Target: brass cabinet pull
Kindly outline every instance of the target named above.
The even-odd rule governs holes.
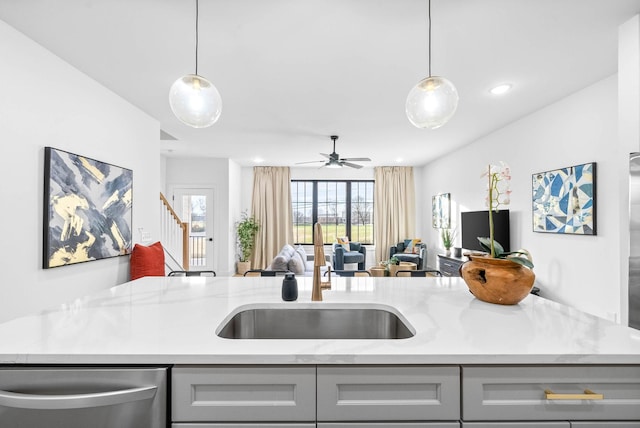
[[[558,394],[548,389],[545,389],[545,398],[548,400],[604,400],[604,394],[598,394],[588,389],[585,389],[583,394]]]

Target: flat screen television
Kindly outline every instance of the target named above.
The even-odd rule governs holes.
[[[489,211],[481,211],[461,212],[461,242],[463,249],[470,250],[484,251],[476,237],[489,237]],[[505,209],[493,212],[494,232],[494,240],[500,243],[506,251],[510,251],[510,237],[509,210]]]

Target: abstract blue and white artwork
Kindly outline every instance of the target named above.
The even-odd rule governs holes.
[[[532,175],[533,227],[534,232],[541,232],[565,234],[596,235],[596,163],[593,162],[535,174]]]
[[[45,147],[44,179],[43,268],[50,268],[130,254],[132,246],[132,188],[133,174],[131,170],[109,164],[86,157],[50,147]]]
[[[450,215],[451,208],[450,207],[450,193],[445,193],[443,194],[439,194],[432,196],[432,227],[434,228],[449,229],[451,224]]]

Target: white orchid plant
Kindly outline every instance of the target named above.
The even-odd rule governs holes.
[[[489,210],[489,237],[478,237],[481,246],[489,253],[492,258],[508,259],[514,262],[525,266],[529,268],[533,268],[530,252],[523,249],[511,252],[506,252],[501,244],[494,239],[494,231],[493,212],[498,211],[499,207],[509,205],[511,192],[509,185],[511,178],[510,168],[507,164],[501,161],[499,166],[490,164],[484,172],[481,177],[486,177],[488,181],[486,204]]]

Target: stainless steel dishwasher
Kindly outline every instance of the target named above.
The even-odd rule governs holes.
[[[167,367],[144,368],[136,367],[30,367],[26,366],[16,367],[0,366],[0,428],[84,428],[88,427],[113,428],[167,428]]]

